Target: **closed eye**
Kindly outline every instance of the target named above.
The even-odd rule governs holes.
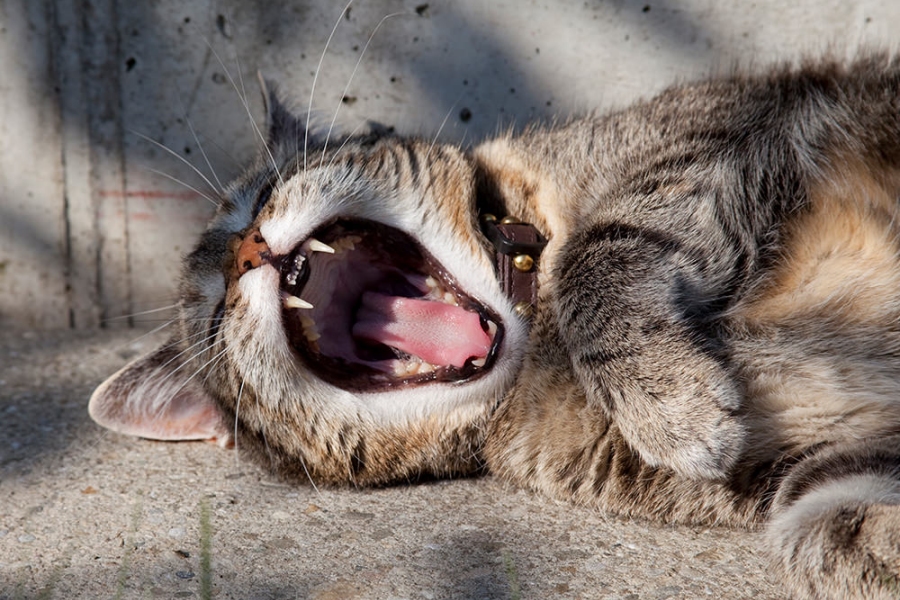
[[[255,220],[270,198],[274,189],[275,182],[274,180],[270,180],[263,185],[258,195],[253,208],[252,218]]]
[[[209,333],[210,337],[213,337],[217,335],[224,316],[225,308],[225,302],[224,297],[218,304],[213,314],[213,316],[210,322]]]

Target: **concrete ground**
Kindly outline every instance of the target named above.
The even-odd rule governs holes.
[[[760,534],[729,530],[665,526],[615,519],[592,510],[554,502],[490,477],[375,490],[319,489],[283,485],[232,452],[208,443],[158,443],[108,433],[90,422],[85,405],[93,387],[129,359],[161,341],[153,336],[137,339],[134,331],[110,332],[0,333],[0,600],[61,598],[382,599],[582,598],[625,599],[703,598],[728,599],[779,597],[758,546]]]
[[[411,132],[469,144],[502,128],[541,118],[621,105],[683,79],[825,51],[853,54],[860,46],[896,48],[900,4],[891,0],[825,0],[729,2],[710,0],[643,0],[532,2],[516,0],[359,0],[342,16],[344,1],[126,0],[0,0],[0,515],[0,599],[99,598],[632,598],[777,598],[759,547],[759,534],[625,522],[582,508],[559,504],[489,478],[374,490],[334,490],[284,486],[230,452],[205,443],[164,444],[105,433],[90,422],[85,407],[92,388],[121,365],[159,341],[134,332],[97,330],[129,321],[119,317],[169,304],[180,258],[204,226],[212,205],[171,177],[208,192],[206,184],[181,159],[227,180],[257,151],[248,113],[259,122],[263,110],[252,79],[257,69],[280,84],[284,98],[302,112],[311,100],[320,127],[336,117],[338,129],[352,131],[370,119]],[[245,78],[249,109],[239,101]],[[23,328],[57,329],[53,332],[14,331]]]

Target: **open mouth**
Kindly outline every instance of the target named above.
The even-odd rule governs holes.
[[[368,390],[401,385],[465,381],[485,374],[493,365],[504,334],[499,316],[460,289],[443,267],[409,235],[392,227],[366,220],[340,219],[317,230],[280,261],[283,322],[291,345],[309,368],[326,381],[341,388]]]

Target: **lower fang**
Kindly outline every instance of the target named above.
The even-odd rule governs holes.
[[[284,300],[284,307],[291,309],[312,309],[313,305],[306,301],[296,296],[287,296]]]
[[[476,367],[483,367],[486,363],[486,359],[484,358],[478,358],[480,359],[475,359],[471,361],[471,364]]]

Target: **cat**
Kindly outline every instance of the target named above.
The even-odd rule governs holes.
[[[335,140],[320,139],[267,91],[268,144],[258,161],[229,187],[213,220],[183,264],[179,323],[170,343],[122,368],[99,387],[90,400],[90,415],[115,431],[157,439],[213,439],[230,442],[284,478],[319,483],[373,486],[488,472],[545,494],[621,515],[670,522],[766,528],[765,542],[788,593],[797,598],[895,598],[900,591],[900,58],[872,53],[849,62],[823,59],[681,85],[619,111],[527,127],[466,149],[380,130]]]

